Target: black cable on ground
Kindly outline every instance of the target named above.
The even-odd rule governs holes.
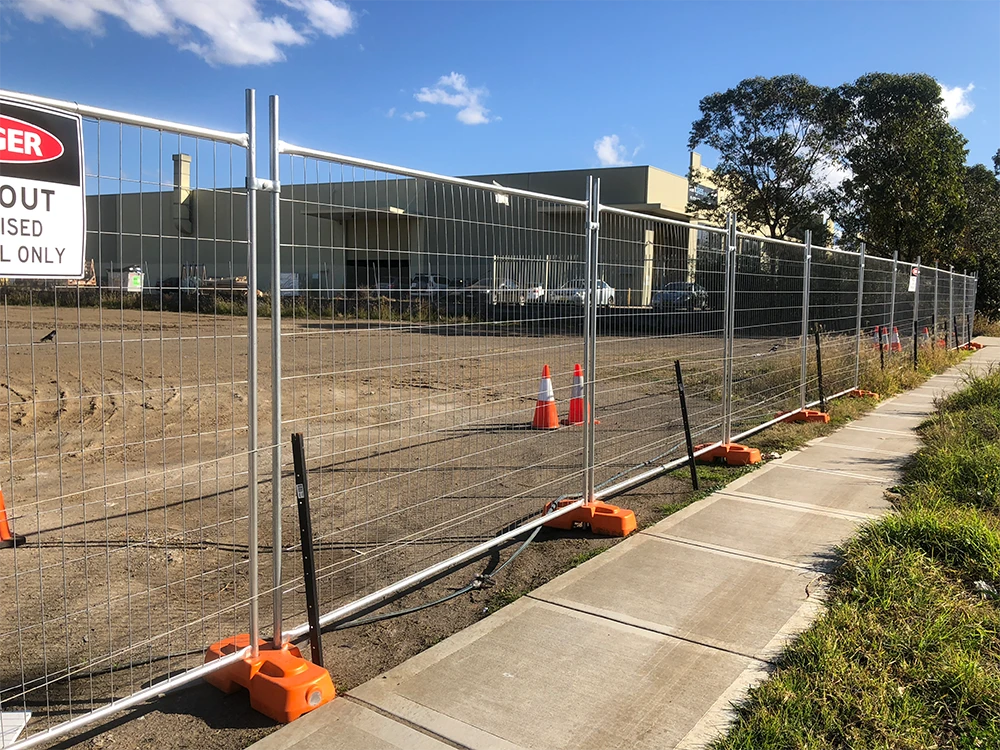
[[[495,583],[494,577],[515,560],[535,539],[543,527],[539,526],[534,529],[509,558],[497,567],[492,568],[493,562],[470,583],[453,592],[436,600],[405,609],[347,622],[331,627],[322,628],[326,631],[339,631],[376,623],[414,613],[440,605],[472,591],[491,587]],[[557,504],[568,497],[564,495],[546,506],[545,513],[551,512]]]

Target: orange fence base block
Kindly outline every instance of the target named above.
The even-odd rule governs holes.
[[[807,409],[790,413],[781,421],[793,423],[829,423],[830,419],[829,414],[816,410]],[[781,417],[782,413],[775,416]]]
[[[546,527],[568,530],[578,525],[585,525],[590,527],[591,531],[595,534],[606,536],[624,537],[636,530],[637,524],[633,511],[599,501],[592,501],[564,515],[545,523]],[[565,500],[556,505],[556,509],[563,507],[576,501],[572,500]]]
[[[959,346],[958,349],[965,351],[977,351],[985,347],[984,345],[977,342],[969,342]]]
[[[291,644],[285,644],[278,650],[269,642],[260,641],[259,656],[255,659],[249,656],[206,676],[205,681],[226,693],[231,693],[242,687],[249,691],[251,708],[278,722],[289,723],[306,713],[333,700],[337,696],[329,672],[303,658],[298,648]],[[250,644],[249,635],[241,634],[213,644],[206,652],[205,663],[211,662],[245,648]]]
[[[695,459],[700,463],[724,463],[730,466],[743,466],[762,462],[760,450],[739,444],[723,444],[703,454]],[[705,448],[708,444],[694,446],[696,451]]]
[[[880,395],[876,393],[869,391],[861,389],[856,389],[847,394],[850,398],[872,398],[876,400],[880,400]]]

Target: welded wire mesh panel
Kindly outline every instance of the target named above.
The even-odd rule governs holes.
[[[934,295],[935,283],[933,267],[921,265],[915,267],[918,271],[917,278],[917,291],[914,297],[914,310],[913,317],[915,334],[917,338],[918,347],[929,347],[933,338],[932,333],[935,321],[934,308]]]
[[[659,465],[682,456],[686,450],[673,361],[681,360],[694,442],[717,441],[721,422],[723,361],[724,231],[602,208],[600,222],[595,390],[595,450],[597,490],[655,463]]]
[[[0,712],[31,711],[28,736],[85,714],[201,662],[207,645],[247,629],[247,199],[244,148],[229,142],[84,117],[87,276],[81,283],[13,281],[0,285],[0,384],[0,485],[13,531],[26,541],[0,553]]]
[[[970,276],[963,274],[962,279],[962,298],[961,315],[962,319],[961,323],[960,332],[962,336],[962,342],[966,343],[972,339],[972,318],[974,311],[974,281]]]
[[[811,337],[808,343],[808,372],[806,400],[811,401],[819,398],[819,385],[816,355],[815,332],[819,331],[824,397],[855,387],[855,378],[859,259],[857,254],[813,246],[810,267],[809,324]]]
[[[933,283],[929,284],[933,298],[932,304],[933,306],[932,337],[935,346],[941,346],[949,329],[948,314],[948,272],[936,266],[931,276]],[[949,341],[952,336],[948,335]]]
[[[862,315],[863,347],[869,346],[877,351],[883,328],[888,330],[892,312],[892,295],[893,265],[892,260],[867,254],[865,261],[864,290],[862,304]],[[886,341],[889,333],[885,333]]]
[[[890,352],[899,353],[896,349],[897,335],[899,350],[907,356],[911,356],[914,319],[914,308],[915,292],[910,290],[910,282],[914,264],[898,261],[896,269],[896,281],[893,313],[893,327],[890,331]]]
[[[804,246],[740,234],[737,239],[735,266],[732,416],[732,432],[736,434],[767,421],[779,412],[798,408],[801,372],[804,260]]]
[[[326,159],[284,153],[280,160],[282,444],[295,432],[304,433],[308,459],[321,608],[325,613],[387,586],[540,514],[548,501],[582,489],[582,439],[580,429],[532,429],[544,364],[551,372],[559,419],[566,418],[575,362],[582,362],[582,292],[585,215],[582,202],[535,198],[445,178],[413,177]],[[286,590],[282,608],[286,628],[305,620],[290,453],[286,448],[282,468],[286,475],[281,499]]]

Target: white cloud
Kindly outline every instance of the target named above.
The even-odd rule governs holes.
[[[335,38],[346,34],[353,30],[355,22],[354,16],[349,8],[344,4],[330,0],[280,0],[281,3],[290,8],[303,12],[306,16],[309,26],[331,37]]]
[[[844,181],[854,176],[853,172],[846,167],[827,158],[820,158],[814,167],[812,172],[813,178],[819,188],[839,189]]]
[[[626,147],[621,144],[617,135],[612,134],[608,136],[603,137],[594,143],[594,150],[602,166],[623,166],[630,165],[632,162],[625,159]]]
[[[393,118],[396,112],[396,108],[392,107],[387,111],[386,116],[388,118]]]
[[[14,7],[30,20],[38,22],[52,19],[71,29],[103,34],[105,19],[117,19],[144,37],[165,36],[179,48],[193,52],[212,64],[241,65],[265,64],[284,60],[284,47],[307,44],[317,33],[337,38],[349,32],[355,27],[355,16],[348,6],[338,0],[279,0],[282,5],[299,13],[291,21],[283,15],[263,15],[258,0],[12,0]]]
[[[949,122],[963,118],[970,114],[974,111],[975,105],[968,96],[974,88],[974,84],[971,83],[964,88],[960,86],[952,87],[945,86],[939,82],[943,104],[947,112]]]
[[[419,120],[423,119],[427,117],[426,113],[422,111],[414,111],[412,112],[408,112],[401,114],[402,118],[408,121],[412,121]]]
[[[490,110],[483,105],[481,99],[489,95],[486,88],[470,88],[464,75],[453,72],[449,75],[441,77],[433,88],[424,87],[413,96],[420,102],[431,104],[437,104],[459,108],[455,118],[466,125],[486,124],[492,120],[499,120],[500,118],[489,116]]]

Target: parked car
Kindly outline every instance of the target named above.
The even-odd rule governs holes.
[[[393,276],[378,280],[373,287],[378,294],[385,296],[394,296],[399,292],[400,286],[400,278]]]
[[[651,299],[653,309],[680,310],[706,310],[710,308],[709,294],[702,286],[691,282],[670,282],[654,292]]]
[[[486,277],[454,293],[471,302],[484,302],[492,304],[521,304],[540,302],[544,300],[545,294],[544,286],[536,282],[525,285],[521,285],[511,279],[503,279],[498,282]]]
[[[546,298],[548,302],[559,303],[570,303],[583,304],[587,294],[588,286],[586,281],[582,279],[574,279],[562,288],[548,291]],[[611,306],[615,304],[615,289],[603,280],[597,280],[596,302],[598,306]]]
[[[410,286],[410,294],[417,296],[430,296],[447,293],[451,289],[452,285],[451,281],[447,278],[443,276],[435,274],[417,274],[412,278]]]

